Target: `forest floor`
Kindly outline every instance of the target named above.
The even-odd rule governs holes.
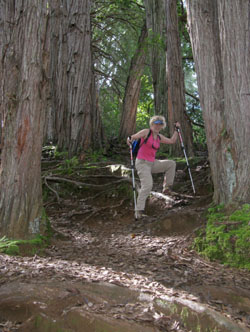
[[[139,221],[134,219],[130,164],[129,157],[125,155],[123,160],[118,162],[109,161],[78,165],[74,167],[74,171],[62,172],[62,162],[43,159],[43,178],[48,193],[45,208],[51,223],[53,234],[50,245],[35,255],[25,252],[19,256],[0,255],[0,331],[78,331],[91,332],[106,331],[110,332],[165,331],[250,331],[250,271],[234,269],[207,260],[198,255],[192,247],[192,242],[198,229],[205,227],[205,212],[212,200],[209,164],[205,158],[190,166],[196,190],[194,197],[187,167],[182,163],[178,163],[174,189],[178,194],[171,196],[161,194],[162,186],[162,175],[154,175],[154,187],[146,208],[147,217]]]

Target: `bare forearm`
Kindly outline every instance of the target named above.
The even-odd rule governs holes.
[[[134,134],[127,138],[127,144],[129,144],[133,141],[146,136],[148,133],[148,129],[144,129],[138,132],[139,133]]]
[[[170,139],[171,143],[169,144],[175,144],[177,140],[178,136],[178,134],[176,130],[175,130],[171,138]]]
[[[162,135],[160,135],[161,137],[161,143],[168,144],[175,144],[177,140],[178,136],[177,130],[176,132],[175,130],[171,138],[168,138]]]

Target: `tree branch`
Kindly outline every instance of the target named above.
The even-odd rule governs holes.
[[[187,91],[185,91],[185,94],[191,97],[197,101],[198,102],[200,102],[200,99],[197,97],[193,95]]]

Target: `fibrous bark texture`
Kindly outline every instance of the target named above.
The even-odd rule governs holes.
[[[41,154],[43,134],[44,110],[42,106],[42,93],[43,89],[42,78],[42,35],[44,31],[44,3],[38,0],[29,0],[25,1],[1,1],[0,20],[1,30],[0,39],[0,74],[1,78],[0,85],[0,108],[3,132],[2,137],[2,147],[0,171],[0,234],[16,238],[23,238],[33,236],[41,231],[42,219]]]
[[[154,93],[154,99],[155,113],[167,117],[167,105],[168,93],[167,89],[166,68],[166,10],[165,8],[166,0],[144,0],[145,7],[146,11],[146,18],[147,28],[149,32],[149,36],[148,36],[150,45],[149,50],[150,58],[150,62],[152,74]]]
[[[178,25],[177,6],[176,0],[166,0],[167,35],[167,69],[168,91],[168,118],[171,135],[174,130],[174,124],[176,121],[180,122],[182,133],[184,143],[189,156],[193,154],[193,149],[192,130],[191,125],[186,115],[185,88],[183,67],[182,66],[182,59],[181,48]],[[177,144],[172,148],[175,155],[182,155],[181,145]]]
[[[101,129],[100,120],[100,114],[97,102],[97,95],[93,71],[91,48],[91,37],[90,14],[91,0],[76,0],[78,1],[64,0],[60,1],[54,0],[50,0],[51,22],[51,77],[52,105],[52,113],[51,120],[54,121],[55,132],[54,139],[57,143],[60,150],[68,150],[70,156],[90,147],[94,143],[92,138],[100,140],[100,133]]]
[[[146,24],[144,24],[141,33],[138,44],[138,47],[135,54],[132,59],[128,78],[125,90],[121,120],[120,130],[119,137],[124,138],[134,133],[136,128],[136,117],[140,91],[141,85],[141,78],[145,66],[146,54],[145,45],[145,41],[147,34]]]
[[[249,175],[250,165],[249,141],[250,137],[250,67],[249,63],[250,53],[249,43],[250,39],[250,4],[248,0],[217,0],[213,1],[207,0],[188,0],[187,4],[189,25],[197,75],[201,105],[203,110],[212,176],[214,187],[214,202],[229,205],[250,201],[250,179]]]

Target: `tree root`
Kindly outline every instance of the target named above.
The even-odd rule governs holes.
[[[99,192],[93,196],[88,197],[84,199],[81,199],[81,201],[85,202],[85,201],[97,199],[96,198],[107,192],[110,192],[107,190]]]
[[[52,191],[56,196],[58,204],[59,202],[60,204],[60,199],[59,195],[56,190],[55,190],[51,187],[48,185],[47,181],[47,177],[45,177],[44,180],[44,182],[48,189]]]
[[[60,177],[56,177],[48,176],[44,178],[46,179],[46,181],[64,182],[72,184],[77,186],[81,188],[83,187],[95,189],[100,190],[102,190],[111,186],[114,185],[120,184],[124,182],[128,182],[131,183],[131,179],[129,178],[121,178],[120,180],[116,181],[112,181],[112,182],[100,185],[92,184],[87,183],[73,180],[68,179]],[[55,191],[53,190],[52,190],[53,192]]]

